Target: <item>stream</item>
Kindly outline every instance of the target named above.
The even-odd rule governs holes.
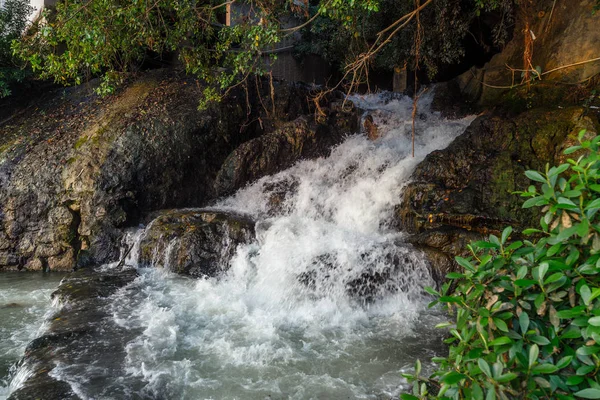
[[[5,399],[18,383],[19,379],[11,378],[16,374],[15,363],[22,356],[27,344],[42,333],[46,328],[45,320],[51,316],[54,309],[49,297],[65,274],[59,273],[46,274],[42,273],[25,273],[9,272],[0,274],[0,399]],[[13,380],[13,386],[9,380]]]
[[[149,227],[140,227],[126,233],[124,248],[132,248],[124,264],[137,268],[139,276],[111,296],[103,307],[108,317],[106,332],[119,331],[119,335],[107,335],[102,343],[85,343],[86,355],[80,362],[58,363],[50,375],[69,384],[81,399],[143,398],[148,399],[381,399],[396,397],[407,385],[400,373],[411,370],[417,359],[425,361],[444,352],[441,333],[433,327],[446,318],[439,310],[426,308],[430,300],[422,288],[434,285],[423,254],[403,241],[403,234],[393,228],[394,212],[414,168],[428,153],[448,146],[473,119],[446,120],[429,110],[429,97],[421,99],[416,122],[415,157],[410,156],[413,106],[411,98],[383,94],[351,97],[356,105],[371,114],[381,137],[371,142],[364,133],[350,136],[326,158],[299,162],[288,170],[262,179],[211,205],[212,209],[245,214],[256,221],[256,241],[239,246],[221,277],[194,280],[169,272],[165,254],[156,254],[151,269],[138,263],[139,245]],[[17,360],[31,334],[10,345],[11,337],[3,325],[0,340],[1,357]],[[41,325],[46,308],[41,307],[19,323],[23,326]],[[34,298],[50,294],[38,285]],[[83,351],[83,346],[74,345],[72,351]],[[2,374],[9,376],[4,362]],[[116,263],[102,268],[118,268]],[[165,251],[178,244],[176,239]],[[116,349],[108,356],[106,349]]]

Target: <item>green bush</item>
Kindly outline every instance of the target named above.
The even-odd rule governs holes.
[[[243,85],[251,74],[265,75],[276,53],[267,56],[266,49],[281,47],[280,41],[292,33],[282,30],[281,23],[291,17],[305,18],[304,7],[294,0],[252,2],[248,1],[230,2],[219,0],[167,0],[143,1],[103,0],[71,0],[57,2],[55,10],[46,10],[45,17],[14,49],[21,58],[29,63],[38,76],[65,85],[79,84],[93,77],[101,77],[102,83],[96,91],[100,94],[110,94],[125,80],[126,74],[138,71],[151,60],[160,65],[176,53],[187,72],[199,78],[207,84],[200,102],[203,107],[211,100],[219,100],[231,87]],[[344,14],[358,10],[375,10],[376,0],[354,0],[350,1],[317,1],[321,12],[330,15]],[[241,18],[234,18],[233,26],[224,26],[227,5],[244,7],[237,12],[249,14]]]
[[[441,325],[449,328],[449,355],[445,358],[434,358],[434,362],[439,363],[439,370],[429,377],[422,377],[419,363],[414,374],[405,375],[413,384],[413,394],[402,394],[403,400],[432,398],[457,399],[600,399],[600,382],[597,374],[600,367],[600,198],[600,136],[589,140],[584,139],[585,131],[579,134],[580,144],[564,151],[577,157],[557,167],[547,168],[545,172],[527,171],[525,175],[542,187],[531,186],[520,195],[528,198],[523,207],[541,207],[540,229],[527,229],[522,234],[536,239],[509,241],[513,229],[507,227],[500,237],[491,235],[488,241],[475,242],[469,247],[473,256],[468,259],[457,257],[457,262],[464,268],[464,272],[450,274],[440,293],[427,289],[438,298],[431,304],[446,303],[456,322]]]
[[[0,98],[10,95],[10,88],[13,83],[22,81],[27,75],[27,73],[12,55],[11,44],[14,40],[20,38],[27,25],[27,19],[33,10],[28,0],[5,0],[4,8],[0,8]]]

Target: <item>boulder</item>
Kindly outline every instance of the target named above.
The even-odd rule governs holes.
[[[587,82],[600,74],[600,52],[598,46],[600,39],[600,14],[593,12],[596,0],[559,1],[551,0],[534,1],[528,10],[517,10],[517,23],[514,29],[513,39],[506,45],[504,49],[481,68],[474,67],[454,80],[458,90],[470,101],[481,106],[502,105],[512,98],[516,98],[526,106],[530,108],[540,105],[565,104],[573,101],[578,94],[574,92],[572,84]],[[540,87],[531,92],[522,83],[521,70],[536,68],[543,75],[533,82]],[[531,64],[524,66],[525,41],[532,41],[531,56]],[[523,21],[522,15],[528,16],[529,21]],[[520,7],[529,7],[529,3],[525,2]]]
[[[229,212],[206,210],[168,210],[160,213],[147,227],[140,242],[138,262],[143,266],[160,266],[168,269],[176,273],[193,277],[215,277],[225,272],[239,245],[251,243],[255,238],[254,221],[246,216]]]
[[[197,110],[202,87],[197,80],[171,70],[158,70],[139,75],[113,96],[101,98],[92,93],[93,84],[50,92],[0,123],[0,270],[17,269],[70,270],[77,266],[93,265],[116,260],[123,228],[136,225],[148,214],[160,209],[203,206],[223,192],[215,180],[224,161],[239,145],[272,131],[292,133],[290,146],[278,148],[273,162],[322,154],[324,146],[335,141],[327,136],[331,130],[327,125],[303,129],[308,138],[296,136],[284,124],[314,111],[315,105],[306,100],[311,90],[306,85],[262,82],[233,90],[227,98],[204,111]],[[271,163],[266,167],[254,168],[249,179],[253,179],[280,168]],[[333,94],[319,106],[331,110],[329,103],[338,99]],[[332,111],[328,123],[336,126],[338,113]],[[248,155],[243,159],[254,165],[265,163],[250,159]],[[307,116],[304,121],[311,121],[315,116]],[[265,138],[268,143],[280,142]]]
[[[154,71],[132,82],[117,95],[100,99],[85,87],[61,90],[32,112],[18,117],[0,127],[1,154],[0,165],[0,269],[31,269],[72,270],[79,254],[84,249],[98,264],[118,257],[119,228],[135,223],[145,213],[162,208],[198,205],[213,197],[212,183],[222,161],[238,144],[261,133],[252,125],[240,131],[239,124],[247,118],[247,111],[236,95],[207,111],[201,113],[197,108],[200,91],[195,80],[163,71]]]
[[[91,268],[84,268],[67,276],[52,295],[60,305],[57,312],[51,318],[47,329],[42,335],[28,344],[23,357],[20,361],[18,367],[29,372],[23,384],[9,396],[9,400],[51,399],[63,399],[76,400],[80,399],[68,382],[56,378],[51,372],[61,363],[69,365],[88,365],[92,363],[100,368],[115,368],[125,355],[121,345],[134,337],[136,331],[130,331],[116,324],[108,306],[110,296],[129,284],[137,277],[137,272],[130,268],[101,271]]]
[[[228,156],[217,175],[215,183],[215,190],[217,194],[222,195],[229,194],[251,182],[263,176],[273,174],[289,167],[302,158],[315,158],[329,155],[330,148],[341,142],[346,135],[356,132],[358,128],[358,111],[351,102],[336,101],[330,104],[329,108],[325,108],[326,117],[322,122],[316,122],[314,116],[302,116],[272,132],[261,136],[242,144]]]
[[[406,293],[410,296],[422,296],[421,288],[430,281],[430,270],[421,253],[415,250],[412,246],[402,242],[396,243],[390,242],[377,245],[369,249],[365,249],[360,256],[360,268],[350,268],[343,256],[339,258],[335,253],[328,253],[317,256],[313,259],[307,269],[297,276],[298,281],[316,297],[327,296],[337,292],[343,292],[350,298],[363,304],[371,304],[391,294],[401,292]]]
[[[445,149],[431,153],[415,169],[411,181],[404,190],[401,204],[397,210],[397,222],[400,229],[411,234],[408,240],[431,255],[440,268],[438,275],[443,277],[450,266],[454,256],[467,254],[466,244],[492,233],[499,234],[505,226],[512,225],[517,235],[521,228],[537,226],[539,222],[538,209],[522,209],[523,200],[514,192],[526,189],[531,183],[523,172],[532,169],[544,169],[546,164],[554,165],[565,161],[562,157],[562,151],[573,144],[580,130],[587,129],[590,135],[598,131],[598,121],[581,107],[573,107],[554,111],[538,109],[524,113],[515,118],[487,115],[477,118],[460,137]]]

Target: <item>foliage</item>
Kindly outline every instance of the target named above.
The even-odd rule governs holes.
[[[291,16],[304,15],[305,8],[299,6],[297,0],[276,1],[272,0],[229,2],[245,8],[232,26],[223,26],[227,2],[220,0],[200,0],[196,1],[178,0],[129,1],[113,0],[72,0],[58,3],[55,11],[46,13],[43,21],[21,42],[15,42],[15,51],[30,64],[42,78],[51,78],[62,84],[78,84],[94,76],[102,76],[102,85],[96,90],[104,94],[111,93],[127,72],[136,71],[148,58],[160,58],[176,52],[187,70],[208,83],[203,101],[218,100],[227,89],[243,83],[250,73],[261,75],[267,71],[269,60],[265,50],[272,48],[288,33],[281,29],[282,21]],[[375,9],[377,2],[373,0],[361,0],[351,1],[331,0],[323,3],[318,12],[335,17],[355,9]]]
[[[419,364],[415,374],[406,376],[414,383],[413,394],[403,394],[402,399],[446,398],[451,399],[575,399],[600,399],[600,384],[598,373],[600,366],[600,198],[600,136],[589,140],[584,139],[585,131],[579,134],[580,144],[564,151],[579,157],[557,167],[547,168],[545,172],[527,171],[526,176],[541,185],[541,189],[531,186],[521,195],[528,198],[523,207],[542,207],[541,229],[527,229],[522,234],[535,236],[537,240],[509,241],[513,229],[507,227],[499,238],[491,234],[488,241],[474,242],[470,247],[473,257],[469,259],[457,257],[457,261],[465,272],[448,274],[449,281],[439,293],[428,289],[438,297],[434,303],[446,303],[455,316],[450,332],[448,357],[434,359],[441,368],[429,378],[421,377]]]
[[[464,40],[474,20],[483,14],[494,12],[501,16],[493,27],[492,35],[494,42],[488,45],[502,46],[507,40],[514,22],[515,0],[436,0],[422,10],[420,14],[420,44],[416,47],[415,42],[418,26],[415,18],[402,30],[395,35],[388,44],[373,60],[373,66],[388,70],[406,64],[413,69],[417,63],[424,66],[432,78],[441,66],[459,63],[464,55]],[[378,33],[414,9],[415,1],[397,0],[380,0],[377,9],[381,11],[354,9],[350,12],[338,15],[336,20],[328,15],[322,15],[302,33],[304,40],[297,46],[298,55],[318,54],[342,69],[360,54],[365,52],[377,37]]]
[[[14,42],[14,49],[43,78],[50,78],[61,84],[77,84],[96,76],[103,78],[97,92],[111,94],[127,72],[138,70],[147,59],[160,59],[176,53],[187,70],[207,83],[203,101],[217,100],[230,88],[244,83],[249,74],[267,73],[270,60],[266,50],[274,47],[294,30],[281,28],[288,18],[318,16],[309,26],[298,52],[320,54],[333,63],[343,66],[362,53],[379,31],[414,9],[414,2],[402,0],[334,0],[236,1],[234,6],[243,8],[245,16],[236,19],[234,26],[222,26],[226,4],[221,0],[200,0],[193,2],[181,0],[126,1],[116,0],[71,0],[57,3],[56,10],[46,12],[45,17],[24,40]],[[461,43],[470,22],[481,9],[501,9],[509,15],[513,0],[437,0],[423,10],[424,36],[419,58],[433,73],[439,65],[457,62],[463,54]],[[400,62],[416,56],[413,22],[408,31],[396,35],[383,53],[374,60],[375,65],[391,69]]]
[[[33,10],[28,0],[5,0],[4,8],[0,8],[0,98],[8,96],[11,92],[10,87],[12,83],[21,81],[27,76],[27,72],[21,68],[12,55],[11,48],[11,42],[20,37],[26,26],[27,22],[27,18]]]

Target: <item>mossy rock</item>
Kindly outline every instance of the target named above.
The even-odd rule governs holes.
[[[476,119],[463,134],[445,149],[431,153],[417,167],[413,174],[411,183],[404,189],[402,203],[397,210],[397,220],[399,228],[413,235],[409,240],[417,246],[440,251],[452,259],[457,255],[462,255],[468,241],[478,239],[493,233],[498,234],[505,226],[512,225],[517,235],[521,229],[537,225],[540,216],[538,210],[522,209],[523,199],[514,192],[526,189],[532,182],[523,174],[527,170],[543,170],[547,163],[553,165],[566,161],[561,158],[563,150],[573,144],[580,130],[585,129],[592,134],[598,131],[598,121],[581,107],[572,107],[556,110],[538,109],[526,112],[514,118],[497,115],[485,115]]]
[[[239,245],[251,243],[255,238],[254,222],[251,218],[237,213],[208,210],[170,210],[159,213],[147,228],[140,245],[139,263],[144,266],[156,266],[166,268],[178,274],[195,277],[216,277],[225,272]]]

